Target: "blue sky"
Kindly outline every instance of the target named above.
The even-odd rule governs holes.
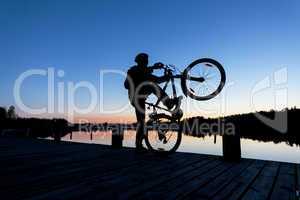
[[[239,1],[225,1],[209,0],[181,1],[177,0],[167,1],[118,1],[112,0],[90,1],[45,0],[41,1],[25,0],[0,0],[0,61],[1,79],[0,90],[1,96],[0,105],[6,106],[16,104],[13,95],[14,82],[21,73],[29,69],[46,69],[51,66],[57,70],[64,70],[65,74],[63,78],[56,78],[56,82],[81,81],[88,81],[94,84],[99,90],[99,70],[105,69],[126,71],[128,67],[134,64],[133,59],[138,52],[147,52],[150,56],[150,63],[161,61],[165,63],[171,63],[182,69],[195,59],[202,57],[210,57],[214,58],[223,64],[227,73],[228,81],[232,85],[229,89],[225,112],[215,114],[228,114],[248,112],[254,110],[250,105],[251,90],[259,81],[272,74],[277,70],[287,66],[288,76],[288,82],[285,86],[288,90],[288,106],[299,105],[300,100],[298,79],[300,74],[299,66],[300,38],[300,4],[299,0]],[[35,77],[26,81],[22,89],[22,97],[27,105],[35,107],[40,107],[47,104],[47,80],[42,77]],[[127,94],[123,87],[123,77],[113,75],[105,77],[104,92],[104,107],[111,110],[127,102]],[[258,109],[272,109],[272,92],[266,91],[256,102]],[[80,89],[76,95],[76,101],[79,106],[86,106],[89,101],[87,92]],[[208,102],[199,102],[195,105],[203,108],[213,106],[213,100]],[[114,116],[130,115],[132,108],[120,113],[115,113]],[[90,115],[97,116],[103,114],[96,109]],[[201,111],[190,115],[202,115]],[[185,100],[187,105],[191,100]]]

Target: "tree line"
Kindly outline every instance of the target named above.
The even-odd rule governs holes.
[[[259,141],[279,143],[280,142],[285,142],[290,145],[300,145],[300,134],[298,133],[299,125],[300,110],[295,107],[290,109],[286,109],[279,111],[263,111],[244,114],[240,114],[216,118],[207,118],[200,116],[189,118],[182,120],[181,125],[184,134],[197,137],[202,137],[215,134],[220,135],[227,134],[226,131],[230,130],[228,134],[237,134],[241,137]],[[73,131],[107,130],[110,125],[106,123],[100,124],[79,124],[70,124],[67,120],[63,119],[22,118],[17,115],[13,106],[11,106],[7,109],[0,106],[0,133],[6,129],[23,130],[15,133],[21,136],[38,137],[53,137],[55,138],[62,137]],[[287,121],[287,131],[283,133],[267,125],[257,117],[257,114],[264,116],[270,119],[273,119],[277,116],[285,116]],[[135,124],[131,124],[131,129],[135,129]],[[87,130],[81,128],[83,127],[88,127]],[[123,126],[128,127],[129,123]]]
[[[234,129],[234,134],[240,135],[240,137],[255,140],[266,142],[270,142],[271,141],[275,143],[284,142],[290,145],[300,145],[299,120],[300,114],[300,110],[295,107],[290,109],[286,109],[279,111],[272,110],[268,111],[263,111],[244,114],[240,114],[223,117],[215,118],[206,118],[199,116],[186,119],[182,121],[183,129],[184,134],[199,137],[203,137],[206,135],[210,135],[214,134],[221,135],[227,132],[223,129],[226,129],[229,124],[233,125]],[[257,115],[265,117],[269,119],[274,120],[273,123],[282,123],[282,127],[284,131],[282,132],[274,127],[268,125],[258,118]],[[199,127],[204,124],[208,124],[208,127],[213,124],[218,124],[215,126],[207,132]],[[282,118],[277,122],[275,117],[279,117],[278,116]]]
[[[11,134],[18,136],[23,136],[36,138],[39,137],[45,138],[46,137],[53,137],[55,138],[62,137],[70,132],[70,123],[66,120],[57,118],[53,119],[33,118],[22,118],[17,115],[13,106],[11,106],[7,109],[4,107],[0,107],[0,134],[4,130],[9,130],[13,129],[15,131]]]

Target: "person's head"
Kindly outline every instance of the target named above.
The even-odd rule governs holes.
[[[139,65],[137,66],[141,66],[146,67],[148,64],[148,55],[145,53],[139,53],[135,58],[135,62]]]

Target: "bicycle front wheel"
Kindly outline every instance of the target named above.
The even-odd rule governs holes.
[[[145,141],[146,145],[150,151],[155,153],[162,154],[169,154],[175,152],[178,148],[181,142],[182,136],[182,132],[180,127],[179,120],[175,120],[175,122],[171,117],[167,117],[164,115],[158,115],[156,119],[150,122],[150,124],[148,121],[147,129],[145,137]]]
[[[203,58],[195,61],[190,64],[184,71],[182,75],[181,82],[181,86],[184,94],[196,100],[208,100],[214,97],[219,94],[225,85],[226,79],[225,71],[221,64],[215,60],[208,58]]]

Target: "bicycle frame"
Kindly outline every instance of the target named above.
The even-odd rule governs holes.
[[[173,75],[174,70],[169,67],[171,66],[166,65],[162,68],[165,70],[165,75],[169,76],[169,78],[165,83],[162,89],[164,91],[166,91],[166,89],[169,83],[171,82],[173,97],[173,98],[177,98],[177,93],[175,85],[175,79],[177,78],[182,80],[183,76],[183,73],[181,72],[178,74]],[[171,112],[171,111],[165,108],[158,106],[158,105],[161,101],[161,99],[158,99],[155,104],[150,103],[146,102],[146,103],[148,106],[152,106],[154,109],[155,111],[155,108],[161,109],[166,111]],[[205,81],[205,78],[203,77],[197,77],[189,76],[185,78],[192,81],[203,82]]]
[[[173,97],[174,98],[178,97],[177,96],[177,93],[175,85],[175,78],[181,78],[182,76],[182,74],[179,74],[173,75],[172,70],[167,66],[163,68],[165,70],[165,74],[166,74],[170,77],[165,83],[162,89],[164,91],[166,91],[166,89],[169,83],[171,82]],[[156,103],[155,104],[146,102],[147,105],[152,106],[155,111],[156,109],[156,108],[170,112],[172,111],[157,105],[161,102],[161,99],[157,99]]]

